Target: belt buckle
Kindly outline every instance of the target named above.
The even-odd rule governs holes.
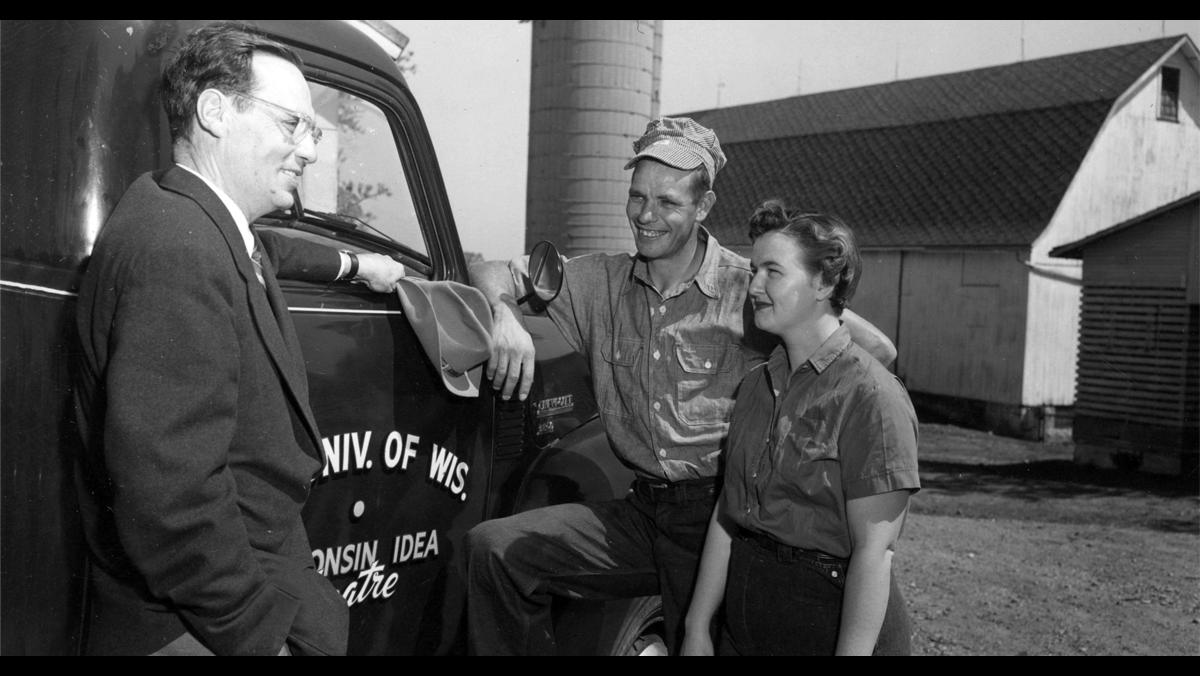
[[[669,484],[663,482],[653,481],[646,479],[640,479],[635,483],[635,487],[641,487],[652,499],[656,499],[665,489],[669,488]]]
[[[667,491],[673,487],[669,482],[660,482],[654,481],[652,482],[647,482],[646,484],[652,494],[659,494]]]

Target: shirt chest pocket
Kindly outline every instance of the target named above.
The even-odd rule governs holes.
[[[642,349],[641,341],[634,339],[623,339],[616,338],[605,340],[600,344],[603,369],[603,374],[597,372],[595,385],[598,405],[603,412],[622,417],[633,417],[637,399],[644,392],[645,386],[639,377],[637,368]]]
[[[727,424],[733,403],[733,395],[742,375],[741,369],[734,368],[740,363],[735,348],[721,345],[677,345],[675,351],[675,364],[679,367],[676,376],[676,405],[681,420],[691,425]]]
[[[803,473],[814,471],[815,463],[839,460],[837,440],[834,431],[829,424],[829,420],[822,416],[822,411],[813,408],[800,415],[789,415],[780,418],[777,423],[776,435],[784,439],[784,446],[788,462],[784,463],[785,467]]]

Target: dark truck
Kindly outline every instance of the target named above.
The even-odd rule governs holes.
[[[485,384],[478,398],[448,393],[394,294],[377,294],[343,281],[323,285],[281,280],[306,358],[313,408],[323,435],[326,463],[305,510],[316,567],[336,585],[350,606],[351,654],[461,654],[464,650],[463,535],[479,521],[546,504],[624,495],[632,475],[609,451],[587,380],[587,369],[545,317],[527,311],[526,321],[538,348],[537,378],[528,403],[500,401]],[[159,75],[169,52],[196,21],[5,21],[0,24],[2,251],[0,270],[2,381],[2,524],[0,528],[0,650],[5,654],[77,654],[86,635],[88,568],[72,480],[72,461],[80,445],[72,409],[75,295],[93,243],[110,210],[136,176],[172,162],[168,130],[158,93]],[[320,125],[326,130],[318,163],[307,169],[295,208],[263,217],[253,226],[350,250],[384,253],[403,263],[411,277],[468,282],[467,266],[428,131],[397,64],[400,47],[380,22],[264,21],[250,24],[301,54]],[[652,597],[612,603],[566,603],[555,610],[563,652],[588,654],[634,654],[661,649],[659,601]]]

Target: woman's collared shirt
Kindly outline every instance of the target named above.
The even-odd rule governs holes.
[[[917,464],[917,419],[907,392],[895,376],[852,341],[844,324],[800,367],[791,373],[785,348],[777,347],[766,363],[750,371],[741,385],[732,416],[724,487],[720,498],[722,513],[742,527],[767,534],[784,544],[848,558],[852,548],[846,516],[846,500],[899,490],[917,491],[920,487]]]

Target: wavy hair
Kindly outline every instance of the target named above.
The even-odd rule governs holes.
[[[256,85],[252,68],[252,58],[255,52],[264,52],[284,59],[300,68],[302,63],[298,55],[289,48],[255,32],[247,25],[229,22],[219,22],[202,27],[191,32],[183,39],[178,50],[163,72],[161,83],[163,104],[167,114],[172,142],[190,138],[199,94],[212,87],[227,94],[250,94]],[[250,104],[239,99],[236,104],[242,111]]]
[[[752,242],[768,232],[777,232],[791,237],[800,248],[800,262],[813,275],[819,275],[824,283],[835,288],[829,299],[833,310],[839,315],[848,305],[856,290],[861,274],[861,258],[852,229],[836,216],[822,213],[806,213],[796,209],[789,209],[780,199],[770,199],[758,206],[749,220],[749,236]]]

